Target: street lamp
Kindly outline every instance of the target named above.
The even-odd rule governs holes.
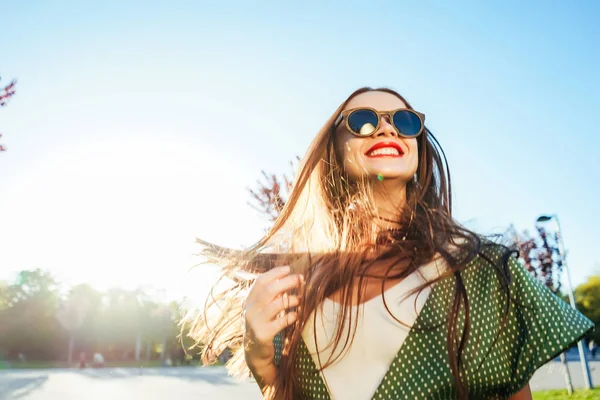
[[[566,254],[559,220],[557,214],[552,214],[550,215],[543,215],[537,218],[537,223],[542,223],[554,220],[557,226],[556,237],[559,248],[559,254],[563,266],[566,272],[567,282],[567,292],[570,304],[577,311],[571,280],[570,271],[566,259]],[[583,346],[582,339],[578,343],[579,356],[582,364],[583,376],[587,389],[592,389],[593,387],[591,380],[589,368]]]

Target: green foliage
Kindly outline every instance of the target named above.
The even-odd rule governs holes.
[[[181,318],[178,302],[167,303],[161,300],[161,296],[148,290],[126,290],[115,288],[102,293],[86,283],[62,290],[57,281],[48,273],[38,269],[30,271],[22,271],[14,283],[0,281],[0,359],[16,360],[20,352],[30,361],[64,361],[68,359],[69,341],[73,343],[72,359],[77,362],[80,352],[85,352],[89,361],[93,353],[98,352],[103,354],[107,363],[135,359],[137,348],[140,360],[157,359],[179,353],[180,348],[178,323]],[[162,356],[154,352],[156,345],[167,350]]]
[[[589,276],[587,281],[576,288],[574,293],[576,304],[579,310],[591,320],[595,323],[596,327],[590,338],[594,338],[595,342],[600,344],[600,274]]]
[[[59,302],[58,289],[58,284],[51,275],[38,269],[31,271],[22,271],[13,285],[5,284],[0,287],[0,349],[0,353],[15,353],[22,352],[26,348],[30,351],[36,353],[42,359],[50,359],[58,355],[54,347],[46,345],[50,342],[58,343],[62,340],[64,333],[55,317]]]

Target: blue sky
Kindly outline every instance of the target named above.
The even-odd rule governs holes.
[[[9,151],[0,154],[0,278],[30,267],[48,268],[69,282],[90,281],[100,286],[150,284],[176,292],[192,262],[194,236],[235,247],[255,241],[265,224],[247,204],[247,191],[262,171],[288,171],[288,160],[303,153],[313,136],[342,100],[358,86],[390,86],[405,95],[415,108],[427,115],[427,123],[446,151],[452,175],[455,218],[482,233],[502,232],[511,222],[521,229],[532,229],[535,218],[542,213],[559,214],[575,284],[600,269],[600,257],[596,251],[600,170],[597,152],[600,145],[596,119],[600,109],[600,2],[518,1],[488,2],[464,1],[340,3],[330,2],[276,3],[124,2],[30,1],[1,3],[0,75],[6,80],[18,77],[18,93],[7,108],[0,110],[0,139]]]

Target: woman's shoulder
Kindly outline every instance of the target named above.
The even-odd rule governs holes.
[[[490,356],[496,361],[504,359],[512,361],[512,376],[510,393],[515,392],[526,384],[537,369],[579,340],[594,327],[593,323],[557,296],[540,280],[536,278],[524,267],[507,247],[493,243],[487,243],[473,260],[471,280],[464,286],[476,296],[469,296],[469,300],[474,299],[471,309],[473,321],[481,321],[479,330],[482,336],[489,332],[495,332],[496,343]]]
[[[455,274],[447,279],[448,284],[452,286],[456,284],[457,278],[461,280],[470,297],[484,298],[497,297],[506,293],[504,289],[508,286],[511,286],[514,281],[517,286],[524,278],[523,269],[509,248],[501,244],[485,239],[481,239],[480,243],[472,248],[462,247],[457,256],[460,274]],[[450,268],[447,261],[443,263],[447,272]]]
[[[458,262],[463,264],[463,270],[477,269],[479,267],[489,265],[499,265],[506,262],[513,252],[506,246],[482,236],[466,239],[455,239],[454,243],[447,247],[449,251]]]
[[[525,385],[537,369],[579,340],[593,328],[593,323],[554,294],[539,280],[534,277],[518,260],[510,249],[500,244],[482,240],[481,245],[473,249],[466,262],[459,267],[460,274],[451,273],[438,288],[431,317],[426,320],[432,325],[445,323],[460,284],[467,293],[470,328],[465,354],[471,354],[470,359],[478,368],[479,374],[497,374],[500,370],[509,379],[505,382],[507,393],[515,393]],[[466,314],[465,302],[459,305],[459,317],[464,318]]]
[[[460,238],[456,239],[447,248],[448,252],[451,256],[452,262],[458,266],[457,270],[461,270],[461,277],[465,279],[476,277],[480,279],[484,276],[489,278],[499,273],[504,274],[508,272],[507,266],[516,261],[512,251],[504,245],[490,240],[484,237],[477,237],[476,240],[468,240]],[[443,259],[437,263],[439,264],[445,272],[455,268],[449,268],[449,260]]]

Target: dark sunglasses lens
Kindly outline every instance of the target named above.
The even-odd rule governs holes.
[[[353,132],[358,135],[363,136],[368,136],[372,134],[376,129],[378,124],[378,117],[376,113],[371,110],[361,109],[363,110],[357,110],[351,113],[348,117],[348,125]]]
[[[421,132],[422,126],[420,118],[414,113],[410,111],[399,111],[394,114],[393,120],[394,124],[401,134],[405,136],[412,137],[417,136]]]

